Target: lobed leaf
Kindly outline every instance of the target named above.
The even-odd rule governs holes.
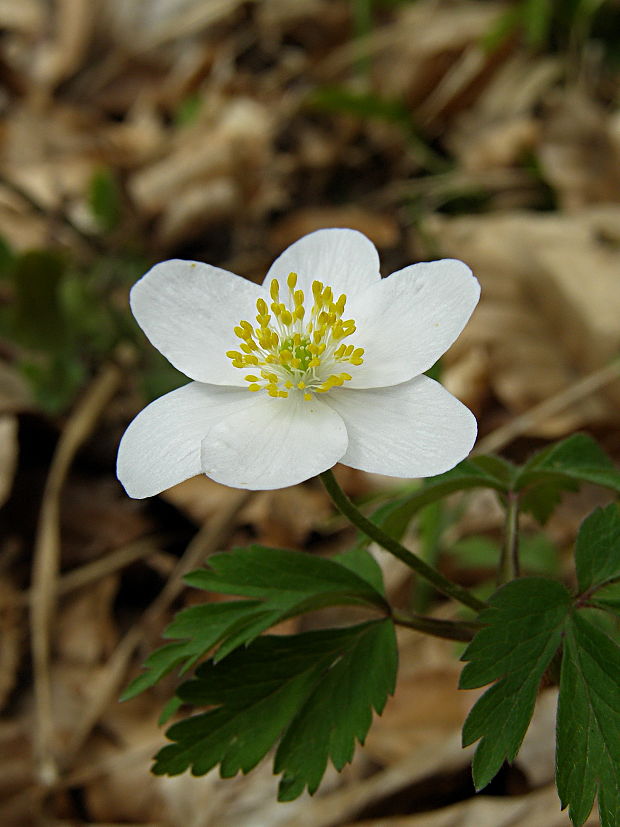
[[[569,806],[569,815],[575,827],[580,827],[588,817],[597,795],[601,827],[616,827],[620,821],[620,646],[576,611],[567,625],[562,663],[557,725],[556,781],[563,808]]]
[[[461,658],[468,661],[463,670],[459,686],[463,689],[477,688],[493,681],[497,681],[476,703],[468,716],[463,729],[463,746],[481,739],[473,761],[474,784],[478,791],[486,786],[498,772],[505,760],[511,761],[515,758],[529,724],[540,682],[560,645],[564,625],[572,604],[571,595],[561,583],[543,578],[524,578],[509,583],[499,589],[489,600],[489,607],[480,614],[478,620],[486,625],[475,637]]]
[[[254,599],[199,605],[180,612],[164,632],[164,637],[181,639],[154,651],[144,663],[146,671],[129,684],[121,699],[128,700],[156,683],[169,672],[178,667],[184,673],[212,649],[218,645],[214,660],[220,660],[238,647],[249,643],[265,631],[286,618],[327,606],[342,605],[372,606],[386,613],[389,609],[384,597],[380,570],[373,558],[365,551],[342,557],[342,561],[324,559],[305,553],[254,546],[212,556],[209,568],[187,574],[186,581],[195,587]]]
[[[585,482],[602,486],[620,493],[620,472],[594,439],[584,434],[575,434],[565,440],[551,445],[532,457],[517,475],[514,486],[515,490],[522,491],[521,502],[521,509],[530,512],[541,524],[546,521],[559,501],[562,492],[569,490],[576,490]]]
[[[613,504],[603,508],[598,508],[585,519],[580,527],[577,539],[575,553],[577,575],[579,588],[582,592],[597,589],[615,579],[620,578],[620,514],[617,505]]]
[[[372,710],[381,713],[389,694],[394,691],[397,666],[397,651],[393,623],[389,620],[378,620],[344,629],[311,632],[287,637],[265,636],[257,639],[244,649],[238,649],[221,662],[210,661],[199,668],[195,678],[180,687],[178,695],[185,702],[214,707],[205,712],[173,725],[166,735],[174,742],[158,752],[153,770],[157,774],[179,774],[190,767],[194,775],[204,774],[218,764],[223,778],[250,771],[279,740],[273,771],[283,774],[279,800],[293,800],[307,787],[311,794],[317,789],[329,760],[340,770],[352,758],[355,742],[364,740],[372,719]]]

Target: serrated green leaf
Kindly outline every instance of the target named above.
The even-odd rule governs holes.
[[[352,760],[356,741],[363,743],[372,722],[372,709],[381,714],[389,694],[393,694],[395,687],[398,659],[393,623],[386,621],[368,628],[365,633],[352,640],[349,650],[332,665],[306,703],[302,715],[298,716],[287,730],[278,748],[274,763],[274,773],[283,772],[278,800],[292,800],[302,793],[306,784],[311,795],[318,788],[329,758],[339,771]],[[313,748],[312,762],[307,761],[309,744]]]
[[[617,827],[620,821],[620,646],[576,611],[566,629],[561,675],[557,725],[556,782],[563,807],[569,806],[569,815],[575,827],[580,827],[589,815],[596,795],[598,799],[601,827]]]
[[[482,456],[465,460],[449,471],[425,481],[422,487],[418,487],[412,492],[377,509],[372,519],[393,537],[400,539],[412,518],[424,507],[452,493],[474,488],[490,488],[504,493],[509,489],[512,476],[517,471],[510,463],[498,457]]]
[[[462,656],[468,662],[462,671],[460,689],[472,689],[497,681],[474,705],[463,727],[463,746],[481,739],[474,758],[473,767],[474,783],[478,791],[490,782],[506,760],[511,761],[515,758],[531,718],[540,681],[560,645],[563,627],[571,606],[571,595],[561,583],[541,578],[525,578],[507,583],[489,599],[490,606],[480,614],[479,621],[487,625],[477,634]]]
[[[121,701],[126,701],[149,688],[174,669],[180,667],[181,674],[189,669],[224,637],[232,633],[263,609],[263,604],[259,601],[233,601],[226,603],[215,603],[192,607],[179,613],[164,633],[164,637],[188,638],[167,644],[154,651],[146,660],[144,666],[146,671],[132,681],[121,696]]]
[[[211,661],[199,668],[197,676],[179,689],[179,697],[185,702],[214,707],[206,712],[174,725],[166,735],[175,742],[159,751],[153,771],[157,774],[178,774],[190,767],[195,775],[202,775],[219,763],[221,775],[227,777],[251,770],[279,739],[273,771],[283,773],[280,800],[292,800],[307,786],[311,793],[317,789],[329,759],[340,769],[351,759],[355,740],[363,741],[371,722],[373,708],[381,713],[388,695],[394,690],[397,662],[397,652],[393,624],[386,619],[343,629],[312,632],[288,637],[264,636],[216,664]]]
[[[620,577],[620,514],[617,505],[613,504],[603,508],[598,508],[583,521],[579,531],[576,544],[575,555],[578,585],[581,592],[599,587],[610,581]]]
[[[174,694],[165,705],[158,719],[158,725],[162,726],[166,724],[170,719],[178,710],[181,707],[182,703],[181,699]]]
[[[294,606],[301,605],[318,608],[327,605],[369,605],[385,610],[387,605],[383,596],[370,582],[347,567],[331,559],[321,558],[311,554],[254,545],[248,548],[235,549],[231,552],[213,555],[210,559],[208,569],[198,570],[187,575],[185,579],[189,584],[199,588],[226,594],[258,598],[268,602],[269,607],[289,612]]]
[[[354,571],[353,557],[341,563],[301,552],[253,546],[211,556],[208,569],[193,571],[184,578],[192,586],[220,593],[256,599],[206,604],[192,607],[180,612],[164,632],[164,637],[182,639],[159,648],[145,662],[145,671],[128,686],[120,699],[128,700],[153,685],[176,667],[185,672],[217,645],[214,661],[221,660],[236,648],[249,643],[265,631],[283,620],[299,614],[334,605],[354,605],[371,606],[386,613],[389,609],[382,592],[370,581],[381,577],[373,567],[374,561],[357,556],[357,567],[363,567],[368,576],[362,577]]]
[[[546,521],[559,501],[561,493],[567,490],[577,490],[582,483],[587,482],[602,486],[620,493],[620,472],[593,438],[584,434],[575,434],[563,441],[551,445],[531,458],[521,470],[515,479],[514,489],[523,492],[521,498],[521,511],[530,511],[542,524]]]

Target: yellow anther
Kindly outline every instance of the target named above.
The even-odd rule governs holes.
[[[286,302],[280,300],[280,281],[272,278],[269,285],[269,295],[256,300],[256,325],[242,319],[233,329],[240,349],[226,352],[233,366],[246,369],[253,365],[255,372],[246,374],[245,379],[252,391],[265,390],[269,396],[283,398],[300,391],[306,401],[312,399],[315,393],[325,393],[351,380],[351,373],[336,372],[344,361],[349,365],[362,365],[364,349],[344,344],[340,341],[356,331],[354,319],[342,319],[347,300],[344,292],[335,301],[332,287],[318,280],[313,281],[311,287],[314,304],[305,304],[304,289],[296,289],[299,277],[292,271],[286,279],[288,290]]]

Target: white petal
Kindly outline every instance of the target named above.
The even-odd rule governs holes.
[[[246,280],[227,271],[203,263],[179,260],[171,260],[156,265],[135,284],[130,293],[131,308],[139,324],[154,346],[180,371],[197,381],[223,385],[245,386],[244,370],[233,368],[226,351],[239,349],[239,341],[232,330],[243,318],[254,324],[256,299],[264,294],[261,288]]]
[[[246,408],[222,419],[207,434],[202,445],[202,465],[204,473],[216,481],[232,487],[256,490],[266,490],[287,487],[312,477],[333,466],[345,453],[347,446],[347,433],[341,417],[333,410],[318,400],[304,400],[300,393],[286,399],[273,399],[263,392],[247,393],[253,398]]]
[[[142,498],[154,495],[188,478],[201,473],[200,450],[202,439],[213,424],[247,402],[247,398],[252,395],[246,389],[226,388],[192,382],[154,401],[136,416],[127,429],[120,443],[117,461],[117,475],[130,497]]]
[[[473,447],[477,432],[477,423],[472,413],[438,383],[425,376],[419,376],[411,381],[390,387],[365,390],[338,389],[325,394],[325,402],[341,415],[345,423],[349,439],[348,449],[340,461],[346,465],[366,471],[400,477],[424,477],[437,475],[450,469],[467,456]]]
[[[347,313],[356,321],[357,333],[345,341],[365,349],[364,364],[355,370],[351,370],[352,380],[346,385],[350,388],[382,387],[406,381],[430,368],[457,338],[474,310],[480,296],[480,285],[467,265],[457,260],[445,260],[415,264],[394,273],[360,296],[353,296],[347,306]]]
[[[286,280],[290,272],[296,272],[298,277],[297,289],[302,289],[306,297],[306,308],[312,305],[312,282],[318,280],[332,287],[336,299],[342,293],[349,295],[365,290],[380,280],[379,261],[377,250],[369,239],[356,230],[332,228],[315,231],[301,238],[286,249],[272,265],[265,279],[264,286],[268,289],[272,278],[279,279],[281,295],[287,296]]]

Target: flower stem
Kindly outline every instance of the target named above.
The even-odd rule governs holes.
[[[482,626],[474,622],[461,622],[446,620],[410,613],[404,613],[393,611],[392,616],[394,624],[415,629],[429,635],[445,639],[467,642],[471,641]]]
[[[452,598],[477,612],[481,611],[486,608],[486,604],[473,595],[466,589],[448,579],[383,531],[380,527],[362,514],[339,486],[331,470],[327,470],[320,475],[322,482],[337,508],[362,532],[396,557],[433,585],[440,592]]]
[[[519,514],[519,493],[510,490],[507,495],[507,502],[505,524],[505,535],[499,562],[497,584],[502,585],[518,577],[520,573],[518,524]]]

